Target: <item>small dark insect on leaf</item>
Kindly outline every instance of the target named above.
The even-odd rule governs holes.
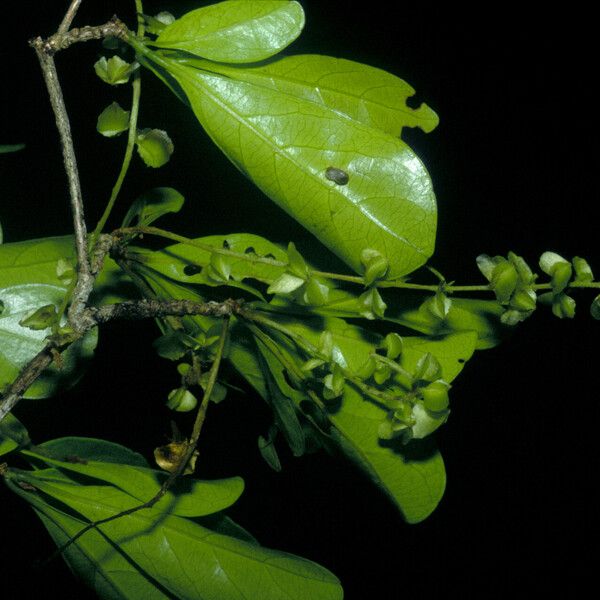
[[[334,167],[328,167],[325,172],[325,176],[328,180],[332,181],[338,185],[346,185],[349,180],[349,175],[344,171],[338,168]]]

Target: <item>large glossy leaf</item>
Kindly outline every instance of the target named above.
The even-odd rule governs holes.
[[[371,127],[399,137],[404,127],[418,127],[427,132],[433,131],[439,121],[437,114],[424,103],[417,108],[407,107],[406,100],[416,92],[408,83],[392,74],[371,66],[344,59],[321,55],[295,55],[241,68],[230,65],[217,65],[201,60],[190,58],[181,58],[182,62],[192,67],[220,73],[228,77],[306,100],[329,108]]]
[[[248,63],[266,59],[281,51],[298,37],[304,25],[304,14],[299,2],[280,0],[229,0],[191,11],[164,28],[153,45],[183,51],[215,61],[234,63]]]
[[[101,525],[101,532],[111,542],[118,545],[120,551],[140,570],[177,598],[202,598],[208,600],[241,600],[245,598],[306,600],[316,598],[323,600],[342,599],[342,591],[338,581],[329,571],[307,560],[288,554],[268,549],[211,531],[190,520],[149,509]],[[78,485],[50,476],[46,477],[43,472],[27,472],[14,470],[9,475],[15,489],[21,481],[91,520],[103,519],[136,505],[138,500],[111,486]]]
[[[118,551],[113,543],[97,530],[91,530],[64,551],[63,556],[72,571],[104,600],[163,600],[171,597],[154,581],[122,553]],[[49,503],[40,495],[21,487],[8,477],[6,481],[11,489],[31,505],[58,547],[63,545],[88,523],[83,519]],[[54,474],[56,480],[71,483],[69,479],[62,476],[57,470]]]
[[[436,205],[429,175],[416,155],[402,140],[339,111],[331,106],[283,91],[195,68],[192,65],[137,47],[173,78],[186,96],[197,118],[215,142],[238,168],[248,175],[265,193],[356,271],[361,273],[360,253],[366,248],[373,248],[385,256],[390,262],[388,277],[394,278],[407,274],[423,264],[433,252],[436,222]],[[348,178],[347,184],[329,175],[330,168],[341,170]]]
[[[51,466],[77,473],[109,483],[126,492],[142,503],[154,497],[167,477],[167,473],[140,466],[99,461],[83,457],[75,445],[73,454],[62,456],[63,460],[57,460],[44,451],[44,446],[39,447],[41,451],[26,450],[22,452],[25,456],[40,460]],[[210,481],[202,481],[186,478],[179,481],[155,504],[156,509],[181,516],[204,516],[216,513],[227,508],[237,501],[245,488],[242,478],[235,477],[227,479]]]
[[[0,301],[2,308],[0,315],[0,388],[11,383],[18,375],[21,369],[31,361],[44,347],[46,337],[51,333],[50,329],[34,330],[19,323],[39,308],[48,305],[60,306],[66,292],[66,288],[45,284],[26,284],[0,288]],[[52,396],[61,389],[72,386],[81,376],[86,363],[92,357],[97,341],[97,329],[89,332],[80,340],[71,345],[62,355],[62,365],[51,365],[26,391],[24,397],[34,399]]]

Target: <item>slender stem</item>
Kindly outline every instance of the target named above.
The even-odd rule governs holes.
[[[69,311],[69,318],[74,330],[78,329],[77,317],[83,309],[93,286],[93,278],[87,251],[87,237],[82,196],[77,164],[69,120],[52,53],[45,51],[43,40],[39,37],[31,42],[36,52],[44,76],[61,141],[65,168],[69,184],[69,192],[73,221],[77,259],[77,281],[73,294],[73,302]]]
[[[21,399],[26,390],[35,382],[40,375],[52,362],[53,358],[53,354],[56,350],[55,344],[50,342],[32,359],[15,380],[5,391],[0,402],[0,422],[4,419],[7,414],[12,410]]]
[[[139,111],[141,91],[141,79],[140,70],[138,67],[133,74],[132,89],[132,99],[129,124],[127,144],[123,160],[119,174],[112,190],[110,198],[100,219],[97,224],[92,237],[91,245],[92,249],[98,237],[104,228],[113,209],[121,189],[131,163],[137,135],[137,126]],[[141,0],[135,0],[138,21],[137,36],[142,38],[145,32],[145,24],[142,16],[143,12],[143,8]]]
[[[78,10],[81,4],[82,0],[72,0],[71,4],[64,17],[58,29],[58,33],[61,34],[67,33]]]

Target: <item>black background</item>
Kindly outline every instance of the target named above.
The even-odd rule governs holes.
[[[283,452],[284,472],[273,474],[257,455],[256,436],[268,427],[268,411],[251,395],[235,397],[211,409],[201,443],[200,477],[242,475],[247,483],[246,493],[230,513],[265,545],[304,555],[328,567],[342,579],[348,599],[418,597],[445,590],[467,595],[517,591],[527,584],[542,592],[568,584],[572,593],[594,577],[594,558],[587,544],[595,544],[598,398],[596,341],[599,325],[588,316],[591,294],[578,294],[578,314],[573,322],[562,322],[541,310],[499,348],[476,354],[452,389],[452,418],[437,436],[449,471],[446,495],[435,513],[421,525],[405,526],[389,503],[350,467],[321,454],[295,460]],[[306,31],[289,52],[330,54],[372,64],[404,77],[440,115],[441,125],[429,136],[413,130],[407,136],[431,172],[439,202],[438,247],[432,263],[452,280],[479,282],[474,260],[478,253],[500,254],[512,249],[534,264],[544,249],[587,258],[600,270],[597,242],[597,95],[592,92],[597,70],[591,15],[579,4],[524,13],[516,4],[496,3],[477,10],[458,7],[443,11],[415,2],[398,4],[397,16],[385,5],[366,3],[360,11],[341,1],[302,0],[307,14]],[[0,215],[6,242],[68,232],[69,212],[57,138],[40,74],[26,39],[36,34],[49,35],[58,26],[67,1],[9,3],[0,50],[1,86],[0,143],[26,142],[25,152],[0,157]],[[118,325],[105,328],[94,365],[77,389],[57,399],[21,404],[16,412],[37,441],[63,435],[89,435],[118,441],[150,456],[153,447],[167,440],[170,416],[162,401],[176,380],[170,365],[162,364],[149,346],[156,333],[151,326]],[[153,172],[136,161],[123,191],[118,218],[137,193],[156,185],[174,185],[188,198],[181,216],[163,223],[188,236],[247,230],[284,243],[293,238],[305,252],[315,251],[316,242],[262,196],[212,146],[189,111],[149,75],[144,78],[140,126],[164,128],[172,134],[176,149],[169,166]],[[89,224],[96,223],[122,160],[123,142],[101,138],[95,131],[96,115],[114,99],[127,106],[129,89],[112,89],[97,80],[91,67],[102,50],[97,43],[78,46],[56,57],[76,142]],[[6,491],[0,491],[0,570],[3,582],[14,581],[22,598],[47,595],[49,580],[54,593],[66,598],[87,597],[60,562],[50,570],[36,571],[31,564],[51,552],[51,542],[27,506]],[[132,2],[85,0],[76,24],[98,24],[115,13],[132,23]],[[180,15],[195,3],[146,1],[149,15],[167,8]]]

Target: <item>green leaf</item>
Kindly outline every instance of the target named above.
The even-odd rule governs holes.
[[[437,114],[424,103],[417,108],[407,107],[406,100],[415,94],[415,90],[399,77],[377,68],[349,60],[320,55],[299,55],[279,58],[269,62],[237,68],[229,65],[212,65],[209,70],[215,70],[223,74],[259,87],[265,87],[284,94],[305,99],[343,114],[369,127],[383,131],[395,137],[400,137],[404,127],[418,127],[425,132],[431,132],[439,122]],[[191,59],[189,63],[203,69],[204,62]]]
[[[53,458],[63,461],[68,461],[74,457],[88,461],[97,461],[107,463],[123,464],[145,468],[149,466],[147,461],[142,455],[119,444],[105,440],[85,437],[64,437],[47,441],[35,447]]]
[[[152,499],[169,475],[165,472],[138,465],[122,464],[112,461],[106,462],[89,458],[83,454],[88,446],[83,446],[83,452],[79,450],[76,442],[71,441],[69,455],[61,451],[56,459],[56,446],[45,444],[36,447],[37,451],[23,450],[22,454],[63,470],[88,476],[111,484],[122,490],[142,503]],[[236,502],[243,492],[244,482],[239,476],[227,479],[207,481],[186,478],[175,483],[161,500],[154,506],[159,510],[181,516],[205,516],[224,510]]]
[[[122,227],[129,227],[135,219],[138,226],[148,226],[164,215],[170,213],[176,213],[180,211],[184,203],[185,199],[183,195],[173,188],[169,187],[158,187],[145,192],[134,201],[123,220]]]
[[[146,165],[153,168],[158,168],[166,164],[169,160],[174,150],[174,146],[166,131],[155,129],[143,129],[138,132],[136,139],[137,150],[140,156]]]
[[[437,212],[430,178],[420,160],[403,141],[377,128],[347,117],[333,106],[318,103],[307,97],[283,92],[235,77],[237,71],[227,70],[227,76],[209,72],[221,68],[216,63],[202,62],[203,70],[187,63],[146,51],[148,58],[172,76],[186,96],[198,119],[213,140],[237,167],[245,173],[277,204],[310,231],[352,268],[362,274],[361,253],[366,247],[378,250],[390,263],[388,278],[392,279],[409,273],[424,263],[433,252]],[[341,186],[327,179],[326,172],[330,166],[342,169],[349,174],[349,184]]]
[[[162,591],[160,586],[124,555],[116,549],[113,543],[97,530],[91,530],[64,551],[63,556],[72,571],[104,600],[165,600],[171,597]],[[64,508],[55,507],[44,500],[41,495],[23,489],[11,479],[6,480],[8,487],[32,506],[58,547],[62,546],[88,523],[79,516],[67,513]],[[60,479],[60,473],[56,472],[56,478]],[[68,478],[63,478],[66,483]]]
[[[178,598],[259,598],[267,600],[318,598],[324,600],[337,600],[342,598],[342,591],[337,579],[325,569],[307,560],[288,554],[268,549],[211,531],[188,519],[159,512],[154,508],[135,513],[102,525],[102,533],[138,570],[150,577],[168,593]],[[46,496],[65,505],[88,520],[97,520],[109,517],[123,510],[136,506],[139,501],[111,486],[81,485],[46,476],[41,472],[10,471],[8,476],[13,482],[22,481],[38,489]],[[22,494],[26,499],[37,494]],[[18,484],[10,487],[17,491]]]
[[[10,413],[8,413],[0,423],[0,456],[8,453],[22,446],[28,445],[30,442],[29,436],[27,431],[17,418]]]
[[[279,247],[261,237],[250,234],[231,234],[210,236],[193,240],[196,245],[182,244],[171,245],[161,251],[136,250],[145,266],[174,280],[187,284],[199,284],[211,286],[227,284],[236,287],[245,279],[251,278],[269,285],[284,273],[287,260],[287,253]],[[206,269],[211,263],[211,258],[214,253],[220,253],[227,257],[230,270],[228,282],[217,281],[209,276]]]
[[[75,265],[76,261],[72,235],[30,240],[0,245],[0,288],[23,284],[45,284],[62,287],[66,285],[64,278],[67,265]],[[110,257],[105,257],[104,268],[97,278],[92,299],[94,304],[103,304],[137,298],[139,297],[128,278]]]
[[[59,308],[66,292],[66,288],[44,284],[26,284],[0,288],[0,301],[4,308],[0,315],[0,388],[13,382],[22,368],[30,362],[46,345],[46,337],[52,332],[48,329],[36,330],[24,326],[20,323],[33,312],[43,306],[52,305]],[[24,394],[25,398],[34,399],[50,397],[59,391],[75,384],[83,374],[84,368],[93,355],[98,336],[97,329],[93,329],[82,338],[70,346],[62,354],[62,364],[60,368],[53,364],[40,375]]]
[[[276,424],[284,436],[294,456],[302,456],[305,452],[306,448],[304,431],[299,421],[294,404],[294,399],[299,402],[305,395],[291,387],[286,379],[285,370],[277,358],[262,340],[257,339],[256,344],[265,362],[265,368],[269,370],[270,377],[266,377],[268,394],[265,398],[273,409]]]
[[[183,51],[215,61],[231,63],[248,63],[266,59],[281,51],[295,40],[301,32],[304,25],[304,13],[299,3],[279,0],[229,0],[197,9],[188,13],[161,31],[159,37],[151,44],[163,48]]]
[[[131,75],[137,66],[137,64],[131,64],[126,62],[117,55],[116,55],[107,60],[103,55],[94,65],[94,69],[99,78],[111,85],[118,85],[127,83]]]
[[[280,460],[274,442],[277,431],[276,427],[270,427],[268,439],[261,436],[258,437],[258,444],[259,452],[263,458],[272,469],[277,472],[281,472],[282,468]]]
[[[114,137],[125,131],[129,128],[130,112],[122,109],[118,103],[114,102],[105,108],[99,116],[97,122],[97,131],[105,137]]]
[[[330,433],[331,438],[350,459],[356,462],[393,501],[408,522],[417,522],[426,518],[435,508],[442,497],[445,486],[445,472],[442,458],[430,439],[413,441],[405,446],[399,443],[386,444],[379,440],[379,426],[388,413],[386,409],[362,394],[352,385],[347,383],[339,406],[329,406],[329,419],[334,426]],[[338,319],[307,321],[293,320],[271,314],[270,319],[277,320],[318,347],[322,330],[328,331],[336,351],[336,362],[352,373],[359,374],[382,341],[381,337]],[[438,339],[404,336],[400,365],[405,371],[412,373],[428,354],[434,355],[441,368],[443,378],[448,384],[459,374],[465,363],[473,354],[477,340],[476,332],[460,332]]]

